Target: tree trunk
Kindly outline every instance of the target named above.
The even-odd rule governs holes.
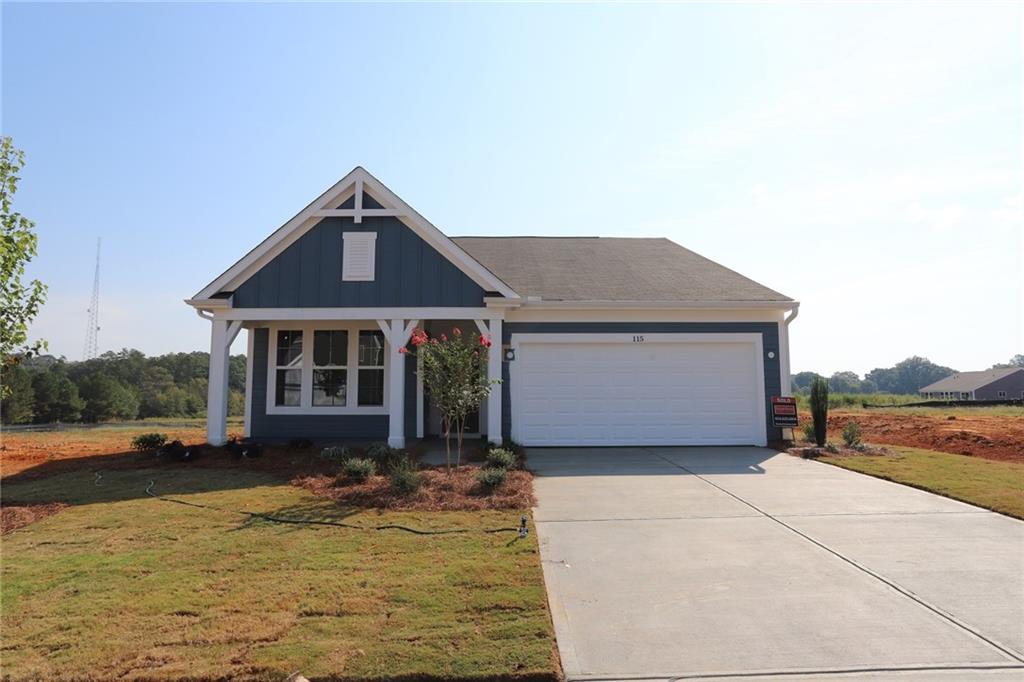
[[[446,470],[449,474],[451,472],[450,451],[450,440],[451,420],[446,417],[442,417],[442,426],[444,431],[445,441],[446,466]]]
[[[465,421],[465,417],[461,417],[458,421],[457,446],[457,462],[456,467],[461,466],[461,458],[463,438]]]

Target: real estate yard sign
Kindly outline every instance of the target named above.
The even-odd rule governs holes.
[[[771,396],[772,420],[774,427],[789,428],[798,426],[796,399],[792,397],[780,396]]]

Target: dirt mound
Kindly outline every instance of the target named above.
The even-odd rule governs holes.
[[[837,410],[829,413],[829,438],[840,442],[843,427],[851,420],[857,421],[863,429],[863,439],[868,442],[915,447],[994,460],[1024,463],[1024,416],[983,414],[975,415],[959,413],[953,415],[940,411],[934,414]],[[810,420],[809,415],[804,414],[803,419]]]
[[[5,534],[57,513],[69,505],[61,503],[27,504],[9,503],[5,502],[0,511],[0,535]]]

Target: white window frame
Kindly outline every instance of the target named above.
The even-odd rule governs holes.
[[[389,394],[390,348],[385,337],[384,388],[384,400],[381,406],[358,406],[358,340],[360,331],[381,331],[373,322],[289,322],[283,321],[269,326],[267,368],[266,414],[271,415],[384,415],[388,414]],[[313,353],[314,331],[344,330],[349,332],[347,367],[346,406],[316,406],[312,405]],[[283,330],[300,330],[303,335],[303,349],[300,406],[280,406],[275,404],[276,378],[277,332]]]
[[[1008,394],[1005,390],[1003,391],[997,391],[997,399],[1007,399]]]
[[[312,333],[312,344],[310,348],[311,353],[315,342],[315,336],[316,332],[327,332],[344,331],[348,334],[346,346],[346,364],[342,365],[336,365],[332,364],[317,366],[315,360],[315,353],[313,360],[313,369],[311,374],[310,393],[311,408],[318,409],[325,407],[343,407],[336,405],[316,405],[312,403],[313,398],[312,396],[315,385],[314,381],[316,371],[344,370],[346,373],[346,384],[345,389],[346,407],[349,400],[348,386],[349,370],[351,359],[351,332],[347,330],[331,329],[321,329],[314,329]],[[305,331],[304,333],[304,344],[305,342]]]
[[[375,281],[375,265],[376,257],[375,244],[377,236],[377,232],[357,231],[346,231],[341,234],[343,239],[342,256],[342,281],[348,282]],[[350,247],[362,241],[368,250],[368,273],[354,273],[349,270],[349,256],[352,252]]]
[[[358,391],[354,397],[356,406],[364,408],[380,407],[387,404],[388,392],[387,393],[388,374],[387,370],[388,356],[388,344],[387,340],[380,329],[374,329],[364,328],[356,332],[357,339],[355,363],[352,367],[357,377],[361,370],[383,370],[382,380],[384,385],[383,388],[382,406],[359,406],[358,399]],[[383,354],[383,362],[379,365],[361,365],[358,353],[358,337],[361,332],[374,332],[381,335],[384,339]]]

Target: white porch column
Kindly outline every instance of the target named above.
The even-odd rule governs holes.
[[[229,321],[215,318],[211,320],[212,324],[207,407],[207,442],[215,446],[223,445],[227,440],[226,422],[228,407],[229,349],[242,325],[241,321]]]
[[[481,332],[491,339],[492,345],[489,349],[487,371],[489,381],[502,380],[502,318],[492,318],[489,323],[483,320],[476,320],[477,325]],[[486,428],[488,440],[491,444],[499,445],[503,444],[502,431],[502,384],[492,384],[487,400],[487,421]]]
[[[488,411],[487,423],[488,441],[496,445],[503,444],[502,429],[502,407],[503,385],[499,383],[492,385],[487,401]],[[488,379],[502,381],[502,321],[499,317],[491,320],[490,327],[490,337],[492,344],[488,354]]]
[[[402,319],[392,319],[389,326],[386,321],[378,321],[388,342],[389,363],[388,392],[388,403],[389,425],[388,445],[395,448],[405,448],[404,418],[405,414],[405,354],[399,352],[407,343],[418,320],[412,320],[407,323]]]

